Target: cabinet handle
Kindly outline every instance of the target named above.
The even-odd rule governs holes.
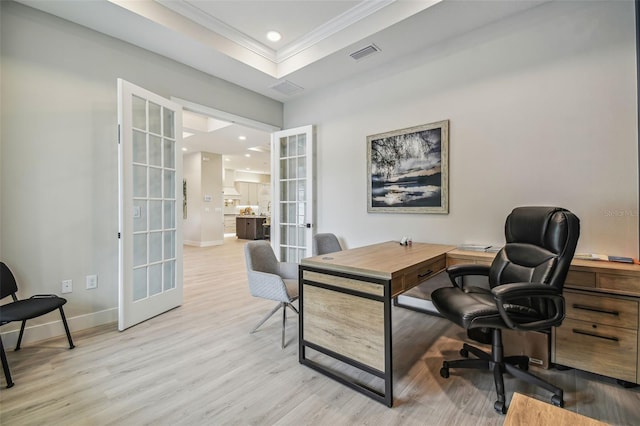
[[[589,336],[603,339],[618,342],[620,339],[614,336],[606,336],[594,333],[584,331],[576,329],[572,329],[573,333],[578,334],[586,335]]]
[[[612,311],[600,308],[583,305],[578,304],[574,304],[571,306],[575,309],[579,309],[594,312],[602,313],[616,316],[620,316],[618,311]]]
[[[431,270],[430,270],[426,271],[426,272],[422,274],[418,274],[418,278],[423,278],[432,274],[434,272]]]

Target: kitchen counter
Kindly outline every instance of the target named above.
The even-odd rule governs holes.
[[[265,238],[263,222],[264,223],[267,218],[266,216],[250,215],[238,215],[236,218],[236,232],[237,238],[242,239],[256,240]]]

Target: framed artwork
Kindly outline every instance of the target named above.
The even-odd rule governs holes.
[[[448,153],[449,121],[445,120],[424,125],[367,136],[367,152],[368,212],[397,213],[448,213]]]

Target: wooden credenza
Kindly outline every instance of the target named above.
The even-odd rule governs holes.
[[[636,265],[609,262],[574,260],[565,283],[566,318],[561,326],[552,330],[552,363],[576,368],[633,383],[640,383],[640,359],[639,355],[640,341],[639,327],[640,285],[640,266]]]
[[[639,331],[640,313],[640,265],[598,261],[573,260],[565,284],[564,294],[566,306],[566,317],[561,326],[553,329],[551,339],[551,362],[555,364],[579,369],[633,383],[640,383],[640,335]],[[489,253],[454,250],[447,254],[447,266],[464,263],[490,264],[495,254]]]

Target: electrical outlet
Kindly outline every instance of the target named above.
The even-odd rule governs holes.
[[[93,289],[97,288],[97,275],[87,275],[86,278],[86,289]]]
[[[72,280],[63,280],[61,284],[61,293],[65,294],[66,293],[71,293],[72,291]]]

